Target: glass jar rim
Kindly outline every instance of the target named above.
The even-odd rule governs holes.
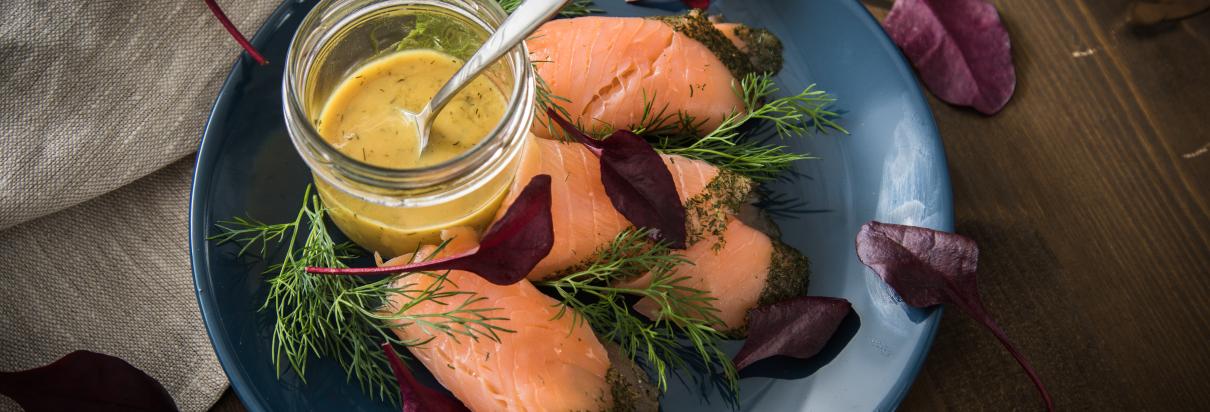
[[[344,6],[352,7],[358,0],[323,0],[304,19],[293,36],[287,53],[282,86],[284,109],[290,136],[299,150],[309,149],[313,150],[345,178],[374,187],[403,190],[423,188],[456,180],[506,155],[503,150],[523,143],[519,141],[500,141],[504,139],[520,140],[524,138],[524,133],[506,133],[519,125],[528,130],[528,119],[532,118],[535,95],[534,75],[527,47],[523,43],[506,54],[500,61],[508,62],[513,75],[512,87],[503,116],[483,140],[470,149],[440,163],[416,168],[389,168],[366,163],[340,151],[321,136],[309,119],[305,98],[307,77],[316,63],[313,55],[309,56],[306,50],[320,50],[332,40],[335,33],[364,21],[363,17],[385,10],[414,6],[431,7],[453,12],[491,34],[507,15],[495,1],[487,0],[479,2],[495,21],[491,22],[476,14],[461,2],[434,0],[395,0],[375,1],[342,16],[330,27],[322,27],[322,23],[332,18],[338,8]],[[316,168],[307,156],[302,156],[314,172]]]

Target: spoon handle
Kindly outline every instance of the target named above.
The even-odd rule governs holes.
[[[443,86],[436,94],[425,109],[433,115],[439,112],[452,98],[459,91],[481,72],[523,41],[539,27],[555,15],[567,4],[570,0],[526,0],[508,17],[487,40]]]

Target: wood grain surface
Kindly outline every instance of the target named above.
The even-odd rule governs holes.
[[[1204,410],[1210,397],[1210,219],[1210,101],[1210,14],[1206,13],[1141,29],[1128,24],[1132,2],[1120,0],[1021,0],[996,2],[1010,33],[1019,81],[1015,97],[1000,115],[987,117],[930,100],[946,147],[955,199],[956,230],[977,240],[981,247],[980,286],[988,307],[1029,358],[1053,393],[1059,410]],[[1029,381],[991,336],[956,311],[947,312],[923,371],[900,408],[905,411],[1038,410],[1041,404]]]
[[[1210,402],[1210,205],[1210,29],[1210,12],[1144,27],[1128,24],[1133,2],[1126,0],[995,0],[1010,33],[1019,82],[1014,98],[1000,114],[990,117],[930,99],[947,151],[955,201],[957,231],[977,240],[981,246],[980,285],[987,306],[1030,359],[1054,395],[1059,410],[1137,411],[1203,410]],[[991,335],[954,309],[945,316],[923,370],[900,408],[906,411],[1039,410],[1042,404],[1027,378]],[[227,412],[244,410],[229,391],[212,410]],[[880,19],[889,3],[874,0],[869,8]],[[1154,3],[1198,3],[1202,0],[1159,0]]]

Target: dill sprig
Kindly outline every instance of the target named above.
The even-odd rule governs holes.
[[[676,266],[692,263],[662,244],[653,244],[647,240],[649,233],[644,229],[631,229],[621,233],[590,262],[584,268],[557,280],[543,281],[536,284],[550,289],[562,301],[556,319],[571,313],[575,324],[589,324],[600,338],[616,342],[628,356],[654,368],[660,390],[667,390],[668,376],[672,373],[695,372],[697,366],[705,365],[708,373],[722,373],[727,382],[727,389],[733,397],[738,393],[738,379],[734,365],[718,344],[724,335],[711,325],[721,323],[712,302],[716,299],[700,290],[687,286],[688,277],[674,275]],[[659,317],[651,322],[630,309],[628,298],[650,298],[658,307]],[[618,282],[643,273],[651,273],[650,285],[640,288],[614,286]],[[686,356],[700,356],[700,362]]]
[[[756,108],[742,115],[731,115],[734,119],[730,128],[737,128],[750,120],[767,121],[774,125],[779,136],[786,137],[805,134],[812,130],[818,133],[826,133],[830,128],[847,134],[846,130],[833,120],[840,116],[829,108],[837,99],[824,91],[816,89],[816,84],[811,84],[798,94],[766,101],[766,99],[779,91],[770,73],[764,74],[748,74],[741,81],[740,87],[735,90],[745,103],[745,107]],[[719,129],[729,126],[725,120]]]
[[[419,346],[427,343],[439,334],[455,338],[463,336],[476,340],[482,338],[499,341],[499,333],[511,333],[515,331],[493,324],[509,318],[490,315],[501,308],[476,306],[487,299],[470,291],[448,290],[446,286],[457,287],[448,278],[449,271],[439,272],[420,272],[413,274],[397,274],[343,291],[335,300],[336,304],[346,306],[352,311],[366,317],[388,322],[395,327],[403,327],[416,324],[429,338],[399,342],[406,346]],[[405,298],[404,302],[391,312],[368,309],[356,302],[366,299],[372,299],[382,295],[398,295]],[[406,313],[424,301],[451,308],[445,312],[419,315]],[[418,288],[418,282],[411,282],[396,284],[398,280],[407,276],[425,276],[433,278],[426,287]],[[435,256],[449,244],[447,239],[427,255]],[[451,305],[449,301],[461,297],[461,302]]]
[[[347,267],[345,262],[357,257],[358,248],[349,242],[334,242],[324,218],[326,210],[308,185],[300,209],[293,222],[272,225],[250,218],[234,218],[218,224],[219,234],[208,238],[219,243],[233,242],[241,246],[240,254],[245,253],[253,244],[260,243],[263,252],[270,242],[287,242],[282,260],[266,269],[268,292],[261,310],[273,310],[274,318],[271,353],[279,377],[288,367],[306,383],[306,369],[310,356],[334,358],[345,371],[347,379],[355,379],[364,391],[381,399],[395,399],[398,395],[395,379],[379,346],[383,341],[408,346],[424,344],[430,339],[402,341],[391,332],[391,328],[415,323],[428,334],[464,335],[476,339],[483,337],[498,340],[498,333],[511,331],[492,324],[506,319],[489,315],[496,308],[479,308],[474,305],[483,299],[472,292],[452,290],[445,274],[421,273],[402,273],[371,281],[358,277],[308,274],[306,267]],[[434,302],[446,309],[436,313],[404,313],[422,302]],[[379,312],[391,294],[404,295],[404,304],[392,313]],[[416,283],[395,284],[406,276],[435,276],[434,281],[424,288],[416,288]]]
[[[215,226],[222,232],[209,238],[219,244],[234,242],[242,245],[237,255],[244,255],[254,244],[261,243],[259,255],[263,256],[266,252],[270,241],[279,242],[286,233],[294,227],[291,223],[275,224],[267,224],[252,217],[235,217],[228,220],[219,221]]]
[[[601,10],[594,8],[592,0],[572,0],[559,14],[559,16],[566,17],[578,17],[600,12]],[[525,1],[523,0],[496,0],[507,13],[511,13]]]
[[[551,90],[551,86],[537,73],[537,65],[542,64],[551,63],[548,61],[532,61],[534,73],[535,83],[535,117],[538,122],[548,130],[549,135],[566,142],[575,141],[569,136],[552,121],[548,117],[546,110],[548,108],[555,110],[559,115],[565,118],[571,118],[569,112],[561,105],[556,102],[571,102],[568,98],[554,94]]]
[[[324,218],[325,210],[309,185],[298,213],[292,222],[272,225],[250,218],[234,218],[219,225],[221,233],[210,238],[220,243],[233,242],[241,244],[240,254],[259,242],[263,252],[269,242],[287,242],[282,260],[266,269],[268,292],[261,310],[273,310],[274,316],[271,353],[279,376],[289,367],[306,383],[306,369],[310,355],[336,358],[349,377],[357,380],[364,391],[381,399],[395,399],[394,378],[378,346],[381,341],[399,342],[389,331],[385,323],[371,317],[361,316],[361,310],[372,310],[382,305],[385,293],[358,295],[341,304],[336,304],[336,297],[365,284],[363,280],[350,277],[310,275],[304,270],[308,266],[345,267],[345,261],[356,257],[356,247],[348,242],[337,243],[331,238]]]
[[[759,181],[767,181],[775,179],[795,161],[811,159],[816,159],[813,156],[789,151],[787,146],[775,144],[766,144],[758,142],[741,141],[739,133],[733,133],[718,135],[712,133],[684,147],[668,145],[661,142],[657,143],[657,150],[664,154],[678,155],[705,161],[725,170],[729,170]]]
[[[779,91],[770,74],[749,74],[742,79],[735,91],[749,110],[727,115],[715,130],[700,138],[697,127],[685,128],[685,118],[692,122],[692,117],[682,113],[665,114],[667,106],[657,112],[653,110],[654,104],[645,103],[643,119],[654,119],[638,126],[636,132],[648,138],[660,153],[673,154],[705,161],[724,169],[733,171],[760,181],[772,180],[794,162],[814,158],[809,155],[792,152],[787,146],[769,141],[776,137],[782,139],[812,133],[826,133],[831,130],[849,133],[834,120],[840,116],[829,108],[837,99],[812,84],[798,94],[774,99],[769,98]]]
[[[669,112],[669,104],[664,104],[657,112],[655,108],[657,93],[653,92],[649,98],[645,88],[642,93],[643,103],[643,111],[638,123],[629,127],[632,132],[650,139],[669,139],[676,140],[699,136],[701,127],[705,124],[705,119],[699,120],[694,116],[682,111]]]

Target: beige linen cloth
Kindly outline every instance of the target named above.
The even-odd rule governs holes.
[[[182,411],[205,411],[228,385],[200,319],[187,254],[187,204],[194,152],[217,91],[240,50],[199,0],[0,0],[0,370],[10,371],[44,365],[74,350],[85,349],[119,356],[159,380],[174,397]],[[225,0],[220,2],[236,25],[251,36],[281,0]],[[17,410],[16,403],[0,395],[0,410]]]

